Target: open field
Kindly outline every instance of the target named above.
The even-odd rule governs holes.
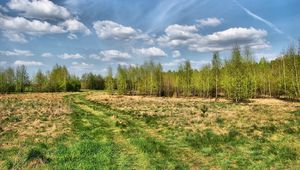
[[[248,103],[237,104],[221,99],[217,102],[208,99],[190,98],[168,98],[109,95],[103,92],[95,92],[67,93],[44,93],[0,95],[0,169],[96,169],[100,167],[104,169],[253,169],[300,169],[299,157],[300,149],[300,103],[283,101],[275,99],[255,99]],[[209,109],[206,113],[202,112],[203,104]]]

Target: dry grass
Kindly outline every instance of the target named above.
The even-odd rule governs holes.
[[[193,131],[206,129],[207,128],[212,129],[217,133],[226,133],[228,128],[229,127],[222,127],[218,126],[218,122],[216,119],[224,121],[224,125],[235,125],[236,128],[242,129],[246,129],[252,126],[263,126],[267,123],[273,122],[277,124],[284,124],[295,117],[289,112],[296,110],[300,107],[300,103],[287,102],[275,99],[253,99],[249,104],[235,104],[221,98],[217,103],[213,100],[197,98],[170,98],[156,97],[134,96],[111,95],[103,93],[92,93],[87,96],[87,99],[103,103],[122,110],[129,110],[136,114],[166,117],[164,122],[169,126],[176,127],[180,127],[193,130]],[[203,116],[200,108],[203,105],[207,105],[209,109],[208,108],[207,116]]]
[[[14,138],[9,138],[7,143],[1,142],[2,147],[8,147],[20,143],[28,138],[32,138],[33,136],[36,140],[40,139],[37,137],[47,137],[52,138],[64,133],[67,133],[70,121],[67,115],[70,113],[70,110],[63,100],[64,93],[57,93],[53,94],[49,93],[33,93],[31,94],[22,94],[0,95],[0,118],[2,133],[2,137],[9,133],[14,135]],[[2,139],[2,141],[6,139]]]

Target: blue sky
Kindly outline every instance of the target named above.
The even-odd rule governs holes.
[[[26,65],[31,75],[39,69],[49,70],[56,64],[66,65],[71,72],[79,75],[85,72],[93,72],[105,75],[108,66],[115,68],[118,64],[125,65],[135,65],[151,59],[162,64],[165,70],[174,69],[186,59],[190,60],[194,68],[198,68],[210,62],[212,51],[220,51],[222,58],[227,58],[230,54],[230,49],[234,43],[238,43],[242,46],[250,46],[255,53],[254,57],[258,59],[263,56],[269,59],[273,59],[281,53],[292,41],[296,41],[300,36],[300,17],[300,0],[229,0],[223,1],[215,0],[90,0],[1,0],[0,5],[0,67]]]

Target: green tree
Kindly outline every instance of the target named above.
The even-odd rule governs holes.
[[[38,70],[34,78],[33,83],[33,87],[34,91],[39,92],[47,91],[47,85],[48,81],[47,80],[47,76],[40,70]]]
[[[247,90],[247,84],[245,71],[247,71],[244,68],[245,65],[242,57],[240,51],[240,47],[237,45],[236,45],[233,47],[231,60],[229,62],[229,77],[230,93],[229,91],[230,96],[228,96],[236,102],[239,102],[248,99],[249,95],[248,97],[249,92]]]
[[[67,91],[67,83],[69,76],[69,74],[67,68],[64,66],[55,65],[49,75],[49,77],[48,90],[52,92],[58,92]]]
[[[75,91],[80,91],[81,87],[81,83],[79,78],[77,76],[73,75],[74,76],[69,76],[67,82],[66,87],[66,91],[77,92]]]
[[[81,85],[83,89],[87,89],[102,90],[104,89],[104,80],[101,75],[95,75],[92,73],[86,73],[82,75],[81,81]]]
[[[26,87],[28,87],[30,84],[28,73],[27,74],[26,67],[23,65],[16,67],[16,91],[19,92],[24,92]]]
[[[15,92],[15,72],[13,68],[9,67],[9,68],[0,71],[0,92],[3,93],[8,93]]]
[[[127,92],[127,79],[126,68],[120,65],[118,65],[116,78],[117,84],[117,89],[119,94],[126,94]]]
[[[216,101],[218,97],[218,91],[220,78],[221,64],[221,60],[219,56],[219,53],[218,52],[214,52],[213,54],[212,65],[212,71],[214,79],[215,93],[215,97]]]
[[[113,93],[114,87],[114,81],[113,76],[112,69],[110,66],[108,69],[107,77],[106,75],[105,82],[105,88],[109,93]]]

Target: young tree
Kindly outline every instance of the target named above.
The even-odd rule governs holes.
[[[24,92],[26,87],[29,86],[30,83],[28,74],[26,70],[26,67],[23,65],[19,66],[18,66],[16,70],[16,91],[19,92]]]
[[[40,70],[38,70],[35,76],[33,81],[33,85],[34,91],[40,92],[47,91],[47,85],[48,81],[47,80],[47,76]]]
[[[49,81],[48,85],[49,91],[54,92],[58,92],[67,91],[67,83],[69,76],[69,74],[67,68],[64,66],[55,65],[51,72],[50,73],[49,77]]]
[[[73,76],[69,76],[67,82],[66,87],[66,91],[77,92],[75,91],[80,91],[81,87],[81,83],[79,78],[74,75]]]
[[[104,80],[101,75],[95,75],[92,73],[86,73],[82,75],[81,81],[81,85],[83,89],[87,89],[102,90],[104,89]]]
[[[219,54],[218,52],[214,52],[213,54],[212,65],[212,70],[214,79],[215,91],[215,100],[217,100],[218,96],[218,90],[220,78],[221,62],[221,58],[220,60]]]
[[[247,85],[245,73],[244,64],[243,59],[240,52],[240,47],[237,45],[236,44],[233,48],[232,53],[232,57],[230,61],[229,62],[229,74],[230,94],[230,98],[234,100],[235,102],[239,102],[248,99],[249,95],[248,97],[249,92],[247,90]]]
[[[208,64],[206,65],[201,69],[200,74],[202,85],[201,90],[202,88],[202,97],[211,97],[211,92],[210,94],[212,86],[213,82],[212,84],[213,79],[211,75],[211,66],[212,65]]]
[[[14,69],[13,69],[10,67],[2,71],[0,71],[0,93],[8,93],[15,92],[15,74]]]
[[[183,72],[184,76],[183,78],[184,82],[184,95],[187,96],[191,95],[191,90],[192,74],[193,72],[190,61],[188,60],[186,61],[185,61],[183,66],[184,74]]]
[[[257,76],[256,63],[253,57],[253,53],[250,47],[249,46],[245,46],[244,49],[244,62],[245,68],[246,86],[246,91],[249,93],[248,96],[253,98],[254,97],[256,96],[257,88]]]
[[[119,94],[126,94],[127,92],[127,79],[126,68],[121,66],[122,65],[118,65],[116,78],[117,82],[117,89]]]
[[[112,94],[114,89],[114,81],[113,76],[112,69],[110,66],[108,69],[107,77],[106,75],[105,82],[105,88],[108,92]]]

